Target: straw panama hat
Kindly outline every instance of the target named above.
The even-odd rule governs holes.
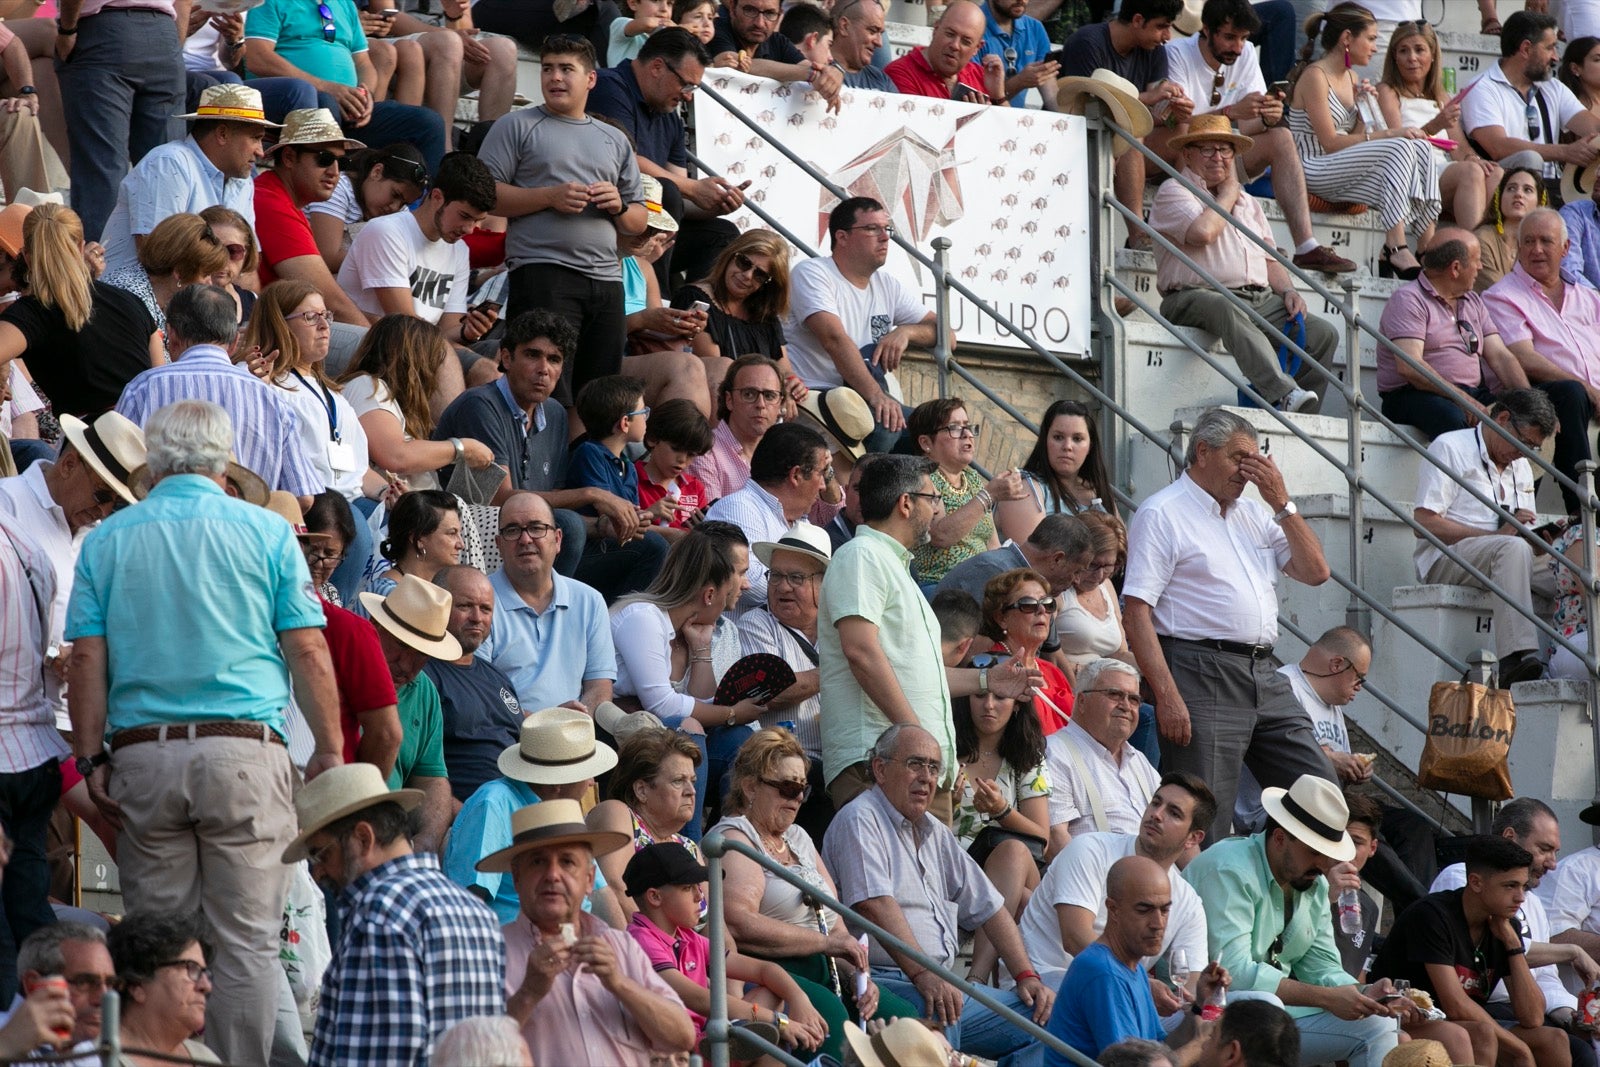
[[[751,548],[752,553],[764,566],[770,566],[771,558],[775,551],[790,551],[805,555],[821,562],[825,569],[831,560],[831,542],[826,532],[803,518],[792,524],[779,540],[756,542]]]
[[[535,784],[560,785],[578,783],[616,767],[617,755],[611,748],[595,741],[595,722],[586,713],[563,707],[552,707],[529,714],[521,723],[519,742],[506,748],[498,758],[498,768],[507,778]]]
[[[1058,81],[1058,109],[1065,113],[1083,115],[1087,99],[1093,97],[1105,103],[1110,110],[1112,119],[1138,139],[1146,136],[1154,129],[1154,120],[1149,110],[1138,98],[1138,89],[1130,82],[1109,70],[1103,68],[1095,70],[1090,77],[1078,76],[1063,78]],[[1119,138],[1113,146],[1113,155],[1120,155],[1132,146]]]
[[[221,83],[206,88],[202,92],[195,112],[176,116],[184,120],[214,120],[257,125],[270,128],[282,128],[281,124],[266,119],[262,97],[257,90],[246,85],[230,83]]]
[[[628,737],[642,729],[664,727],[664,723],[659,717],[648,711],[627,712],[612,701],[603,701],[594,709],[594,722],[620,744]]]
[[[451,661],[461,658],[463,654],[459,641],[446,628],[454,604],[450,592],[414,575],[403,575],[387,597],[366,591],[359,594],[360,600],[372,621],[391,636],[417,651],[434,658]]]
[[[877,1033],[870,1036],[853,1025],[844,1027],[846,1041],[855,1057],[865,1067],[928,1067],[946,1062],[949,1053],[934,1032],[915,1019],[898,1017]]]
[[[579,801],[567,799],[554,799],[523,807],[512,814],[512,844],[485,857],[476,864],[477,871],[488,873],[505,873],[510,871],[512,859],[517,855],[534,849],[572,843],[587,844],[595,856],[608,854],[629,844],[631,837],[624,832],[591,830],[584,821]]]
[[[300,789],[294,800],[300,832],[283,851],[281,861],[288,865],[306,858],[308,839],[327,826],[351,814],[384,802],[397,803],[408,812],[419,806],[425,797],[423,791],[412,789],[389,790],[381,772],[372,764],[357,762],[330,768]]]
[[[1195,116],[1191,119],[1187,133],[1170,138],[1169,143],[1173,148],[1182,148],[1194,143],[1222,141],[1230,143],[1240,152],[1247,151],[1255,144],[1252,139],[1234,131],[1231,122],[1227,116],[1220,113],[1212,113]]]
[[[871,410],[859,393],[847,385],[820,390],[811,390],[799,404],[800,411],[813,420],[846,452],[857,460],[865,454],[864,439],[872,433],[875,425]]]
[[[128,504],[136,503],[138,498],[132,486],[137,472],[145,467],[146,447],[142,430],[130,420],[115,411],[101,414],[91,425],[70,414],[60,414],[59,420],[64,436],[93,471]]]
[[[647,228],[669,233],[679,231],[679,224],[670,213],[666,212],[663,205],[663,188],[659,179],[650,175],[640,175],[641,187],[647,209]]]
[[[263,479],[253,471],[239,463],[230,455],[228,459],[224,476],[237,497],[257,506],[267,507],[272,493]],[[130,474],[130,487],[134,496],[140,500],[148,496],[156,481],[148,465],[142,465]]]
[[[295,109],[288,113],[278,141],[266,150],[269,154],[285,147],[341,144],[347,149],[359,149],[367,147],[364,143],[346,136],[332,112],[327,108]]]
[[[1568,164],[1563,168],[1561,183],[1561,192],[1564,203],[1580,202],[1592,198],[1597,177],[1600,173],[1600,159],[1586,165]],[[1591,145],[1600,141],[1600,137],[1590,139]]]
[[[275,490],[270,493],[266,508],[286,520],[293,529],[298,539],[323,540],[330,538],[328,534],[310,532],[305,524],[303,512],[296,497],[285,490]]]
[[[1356,848],[1346,829],[1349,817],[1348,809],[1339,788],[1325,779],[1304,773],[1288,789],[1269,787],[1262,791],[1262,806],[1275,822],[1304,844],[1337,862],[1349,861],[1355,856]]]
[[[1382,1062],[1382,1067],[1455,1067],[1444,1045],[1437,1041],[1429,1039],[1415,1039],[1390,1051]]]

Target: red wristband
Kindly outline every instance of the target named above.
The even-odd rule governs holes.
[[[1024,980],[1029,979],[1040,980],[1039,974],[1030,968],[1013,974],[1014,981],[1019,983]]]

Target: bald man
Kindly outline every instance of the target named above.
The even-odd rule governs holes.
[[[987,22],[983,9],[971,0],[954,0],[933,27],[931,44],[914,50],[889,64],[884,71],[901,93],[980,103],[1005,103],[1005,62],[997,55],[985,56],[981,65],[973,61],[983,43]]]
[[[1206,1035],[1216,1025],[1189,1014],[1170,1035],[1165,1033],[1150,990],[1150,977],[1141,965],[1142,958],[1160,955],[1171,904],[1171,886],[1166,869],[1151,859],[1135,854],[1113,863],[1107,876],[1106,925],[1099,939],[1075,958],[1065,977],[1047,1029],[1082,1054],[1095,1058],[1109,1045],[1134,1037],[1167,1042],[1179,1067],[1189,1067],[1198,1061]],[[1200,974],[1196,998],[1203,1004],[1219,985],[1226,987],[1229,976],[1214,962]],[[1046,1048],[1045,1067],[1069,1067],[1066,1057]]]
[[[524,714],[511,680],[498,667],[474,654],[489,634],[495,606],[495,592],[488,576],[468,564],[443,567],[435,574],[433,583],[450,592],[453,607],[446,627],[462,646],[462,658],[452,661],[430,659],[422,669],[438,690],[444,718],[443,750],[454,798],[463,804],[482,784],[500,777],[497,760],[506,747],[517,743]]]

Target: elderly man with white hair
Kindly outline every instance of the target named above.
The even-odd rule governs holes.
[[[1138,833],[1147,805],[1159,785],[1159,775],[1144,754],[1128,742],[1138,723],[1140,671],[1123,660],[1102,657],[1082,666],[1077,674],[1073,719],[1047,739],[1046,763],[1052,787],[1050,799],[1050,855],[1058,853],[1076,835],[1087,832]]]
[[[186,399],[156,411],[146,425],[147,462],[153,486],[145,500],[110,516],[84,539],[74,579],[65,636],[75,644],[69,677],[74,748],[94,802],[119,833],[117,856],[128,909],[139,913],[200,909],[212,934],[214,989],[207,1008],[208,1040],[223,1059],[239,1064],[269,1061],[277,996],[279,929],[292,871],[277,859],[295,835],[294,776],[284,738],[291,675],[298,705],[316,740],[306,778],[342,763],[338,699],[330,657],[321,633],[324,617],[293,529],[282,518],[224,492],[233,429],[225,411],[211,402]]]

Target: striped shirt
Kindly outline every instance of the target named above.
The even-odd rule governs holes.
[[[404,854],[354,879],[338,898],[343,928],[322,984],[322,996],[309,1057],[310,1067],[427,1067],[435,1039],[454,1024],[472,1016],[505,1014],[505,945],[496,916],[482,901],[446,878],[433,854]]]
[[[282,393],[254,376],[244,365],[232,363],[224,349],[213,345],[196,345],[182,352],[177,362],[144,370],[125,386],[115,410],[142,427],[153,412],[180,399],[203,399],[217,404],[227,411],[234,425],[234,452],[238,462],[260,476],[272,488],[285,490],[296,496],[314,496],[328,487],[303,449],[298,414]]]
[[[8,515],[0,514],[0,773],[19,773],[70,754],[56,727],[54,714],[44,689],[44,655],[49,642],[51,607],[55,593],[54,570],[48,555],[28,538],[18,523]]]
[[[45,481],[45,471],[53,466],[47,462],[35,462],[19,475],[0,480],[0,510],[12,517],[20,530],[49,560],[53,569],[55,592],[48,642],[56,645],[64,640],[64,628],[75,567],[82,538],[88,530],[73,531],[62,507],[55,502]],[[54,711],[57,729],[70,730],[71,726],[67,713],[64,688],[53,672],[46,672],[45,683],[47,697]]]

